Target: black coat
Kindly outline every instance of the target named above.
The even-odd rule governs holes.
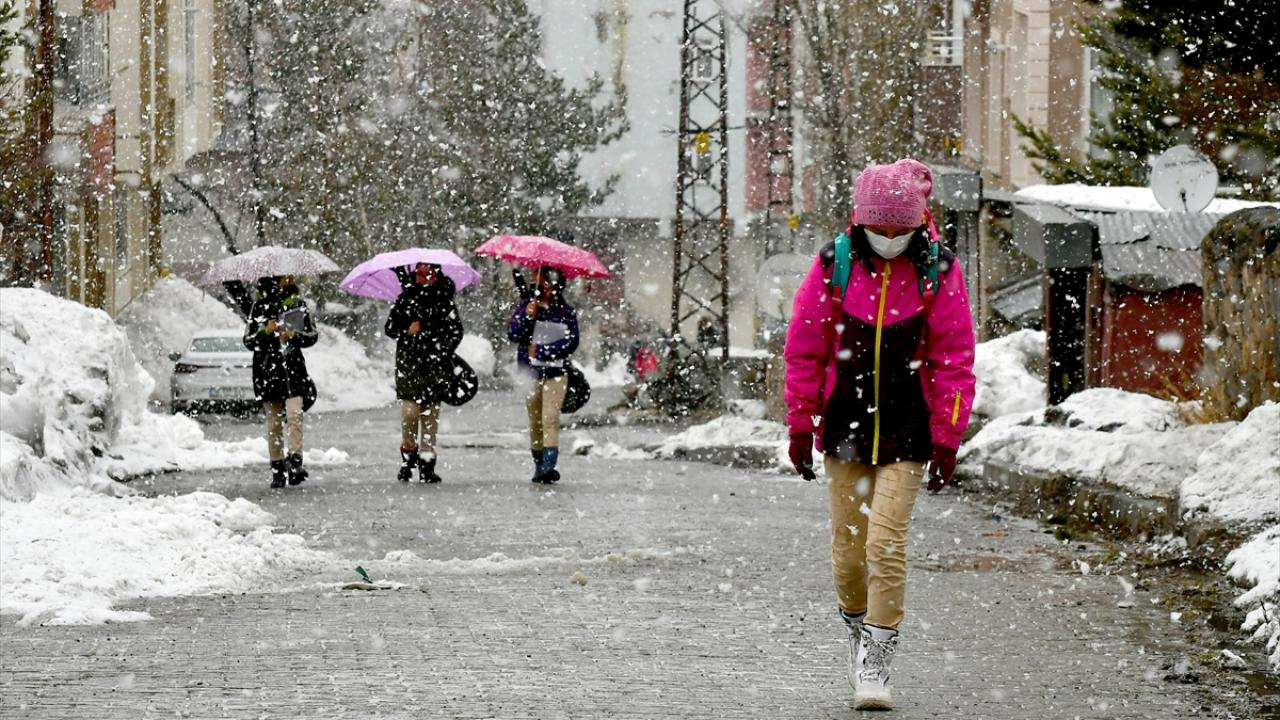
[[[260,297],[251,307],[244,337],[244,345],[253,351],[252,369],[253,383],[256,399],[265,402],[282,402],[291,397],[303,397],[305,410],[313,404],[316,396],[315,386],[309,375],[301,349],[316,344],[318,336],[314,321],[306,302],[296,295],[284,298],[274,295]],[[278,320],[285,310],[302,307],[306,312],[303,330],[294,334],[288,343],[282,343],[277,335],[266,331],[266,324],[273,319]]]
[[[443,277],[433,285],[410,284],[393,304],[385,328],[386,334],[397,340],[396,361],[396,394],[398,399],[422,402],[439,402],[446,394],[453,380],[453,357],[463,335],[463,327],[454,301],[455,287],[452,280]],[[420,322],[420,332],[414,336],[408,335],[408,327],[415,320]]]

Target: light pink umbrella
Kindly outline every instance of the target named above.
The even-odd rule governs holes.
[[[543,266],[551,266],[563,271],[567,279],[579,277],[602,278],[610,277],[609,271],[593,253],[547,237],[535,236],[499,235],[490,239],[475,250],[477,254],[489,256],[511,263],[534,269]]]

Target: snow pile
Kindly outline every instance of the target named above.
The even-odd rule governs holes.
[[[627,358],[621,354],[615,354],[609,360],[605,367],[599,370],[589,363],[585,364],[579,364],[588,383],[592,387],[618,387],[626,385],[633,380],[627,368]]]
[[[462,339],[455,353],[468,363],[480,378],[491,377],[495,370],[497,361],[492,342],[480,335],[465,334]]]
[[[1201,452],[1221,438],[1231,427],[1232,423],[1186,426],[1173,403],[1145,395],[1098,387],[1074,394],[1058,406],[1035,411],[996,417],[962,447],[959,456],[963,472],[979,476],[986,462],[998,462],[1035,475],[1066,475],[1084,482],[1108,483],[1145,496],[1178,497],[1182,479],[1194,468]]]
[[[107,454],[123,427],[145,413],[145,399],[152,389],[152,381],[133,358],[126,337],[107,314],[33,289],[0,288],[0,499],[27,499],[46,488],[87,484],[106,490],[112,485],[99,471],[100,458]]]
[[[62,493],[80,485],[111,494],[126,491],[110,479],[173,470],[236,466],[267,461],[265,439],[247,443],[210,442],[192,418],[148,413],[145,403],[153,382],[134,358],[124,331],[103,312],[35,290],[10,288],[0,290],[0,499],[26,502],[41,493]],[[346,454],[331,450],[318,456],[328,462],[345,462]]]
[[[1272,402],[1254,409],[1246,418],[1199,455],[1194,470],[1181,484],[1181,507],[1190,510],[1202,509],[1213,516],[1232,521],[1253,521],[1280,520],[1280,409],[1280,403]]]
[[[331,561],[327,555],[306,549],[300,536],[271,533],[272,516],[245,499],[229,500],[220,495],[202,492],[170,498],[111,498],[79,490],[62,496],[41,495],[28,503],[0,502],[0,531],[5,582],[0,585],[0,613],[22,615],[19,624],[81,624],[149,619],[147,612],[113,610],[115,603],[135,598],[247,591],[264,577],[315,571]]]
[[[163,499],[117,498],[98,493],[121,494],[129,490],[109,479],[158,471],[266,463],[266,442],[262,437],[235,443],[208,442],[192,418],[148,413],[145,403],[153,382],[134,358],[124,331],[104,313],[36,290],[0,288],[0,539],[0,612],[21,614],[21,623],[77,623],[143,619],[146,613],[113,611],[113,603],[130,598],[248,589],[256,578],[315,564],[322,557],[303,548],[301,538],[270,533],[271,516],[250,503],[206,493]],[[345,463],[347,454],[332,450],[306,452],[307,463]]]
[[[108,476],[117,479],[168,471],[188,471],[251,466],[266,467],[270,460],[266,439],[261,435],[238,441],[209,441],[204,439],[202,430],[196,421],[183,415],[167,416],[149,413],[141,416],[138,422],[124,426],[110,454],[103,458],[102,467]],[[331,446],[324,450],[316,448],[303,449],[304,461],[310,465],[344,465],[349,459],[349,453]]]
[[[1270,523],[1270,527],[1227,555],[1228,576],[1252,588],[1234,601],[1247,615],[1241,629],[1266,645],[1272,670],[1280,673],[1280,570],[1280,446],[1280,404],[1268,403],[1255,409],[1241,422],[1199,456],[1195,471],[1182,482],[1182,507],[1194,511],[1202,511],[1229,522]]]
[[[1023,329],[1004,337],[977,344],[975,355],[974,370],[977,380],[972,413],[975,417],[988,419],[1010,414],[1043,409],[1046,399],[1046,386],[1040,369],[1043,365],[1046,352],[1044,331]]]
[[[651,459],[650,453],[642,449],[625,447],[610,441],[599,443],[589,435],[579,433],[575,435],[570,453],[574,455],[616,459],[642,460]]]
[[[1234,604],[1246,612],[1246,618],[1241,629],[1250,634],[1253,640],[1265,643],[1268,653],[1268,659],[1273,672],[1280,672],[1280,524],[1276,524],[1254,537],[1244,545],[1228,554],[1226,561],[1230,577],[1253,588],[1237,598]]]
[[[156,382],[150,399],[167,404],[171,396],[170,387],[174,363],[168,357],[169,353],[185,351],[195,331],[210,329],[243,329],[245,323],[224,303],[181,278],[170,276],[160,280],[117,315],[116,322],[126,329],[134,355]]]
[[[303,351],[308,370],[317,388],[318,397],[312,412],[341,411],[381,407],[394,403],[394,367],[392,363],[370,359],[363,346],[333,326],[318,324],[319,338],[315,345]]]
[[[1138,495],[1177,498],[1184,511],[1202,512],[1233,525],[1271,525],[1225,558],[1232,578],[1251,586],[1235,603],[1248,613],[1242,629],[1267,645],[1272,668],[1280,672],[1280,524],[1280,448],[1280,404],[1270,403],[1256,408],[1242,422],[1186,426],[1173,403],[1145,395],[1110,389],[1092,389],[1073,395],[1057,407],[997,417],[961,448],[960,459],[964,472],[980,475],[985,461],[1001,462],[1033,475],[1066,475],[1085,482],[1114,484]]]
[[[703,424],[696,425],[669,437],[653,450],[654,455],[659,458],[674,457],[689,449],[721,447],[750,447],[781,448],[779,463],[785,456],[788,434],[786,424],[763,419],[763,405],[759,403],[739,403],[730,407],[739,414],[723,415]],[[784,466],[791,468],[788,461]]]

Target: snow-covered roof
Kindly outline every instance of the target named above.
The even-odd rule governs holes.
[[[1125,210],[1163,213],[1167,212],[1156,200],[1150,188],[1126,186],[1092,186],[1074,183],[1058,185],[1034,185],[1014,192],[1016,197],[1080,209],[1107,210]],[[1215,198],[1205,210],[1204,214],[1221,215],[1252,207],[1267,206],[1280,207],[1280,203],[1271,203],[1222,198]]]
[[[1149,292],[1157,292],[1185,285],[1202,286],[1200,246],[1204,238],[1222,216],[1218,214],[1132,211],[1090,211],[1076,209],[1073,213],[1091,222],[1096,227],[1103,273],[1108,281]]]

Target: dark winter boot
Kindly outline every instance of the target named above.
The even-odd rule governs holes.
[[[298,485],[305,481],[308,477],[308,472],[303,466],[303,456],[299,453],[290,453],[287,458],[288,482],[289,485]]]
[[[421,481],[429,484],[440,483],[443,479],[435,472],[436,460],[436,456],[432,453],[429,458],[425,457],[419,458],[419,468]]]
[[[408,482],[412,479],[414,470],[420,463],[419,453],[417,448],[406,448],[402,447],[400,451],[400,455],[402,463],[398,471],[397,479],[403,482]]]
[[[287,475],[287,465],[285,460],[272,460],[270,464],[272,476],[270,487],[274,489],[285,487]]]
[[[543,471],[544,462],[543,458],[544,450],[530,450],[535,464],[535,469],[532,481],[539,484],[541,482],[540,478]]]
[[[536,475],[533,481],[544,484],[552,484],[556,482],[560,479],[560,475],[556,469],[555,470],[558,458],[558,447],[545,447],[542,452],[542,460],[539,466],[539,471],[537,477]]]

